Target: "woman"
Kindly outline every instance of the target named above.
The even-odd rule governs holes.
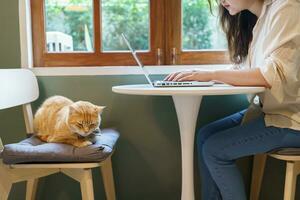
[[[277,148],[288,147],[300,147],[300,77],[299,73],[300,63],[300,0],[220,0],[220,20],[227,37],[230,56],[231,60],[234,64],[234,69],[209,72],[193,70],[174,73],[167,76],[165,80],[174,81],[186,81],[190,80],[203,81],[215,80],[238,86],[266,86],[266,91],[259,95],[260,104],[263,114],[245,123],[240,124],[247,110],[243,110],[234,114],[209,124],[200,129],[197,139],[199,162],[202,184],[202,200],[209,200],[221,199],[226,200],[246,200],[246,196],[241,175],[234,161],[242,157],[270,151]]]

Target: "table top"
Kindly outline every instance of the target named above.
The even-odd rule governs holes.
[[[206,87],[153,87],[149,84],[140,84],[138,85],[126,85],[116,86],[112,87],[112,91],[116,93],[122,94],[141,95],[158,95],[162,96],[179,95],[194,95],[198,96],[207,95],[223,95],[244,94],[251,94],[263,92],[265,91],[265,87],[258,87],[238,86],[234,86],[223,84],[216,84],[212,86]]]

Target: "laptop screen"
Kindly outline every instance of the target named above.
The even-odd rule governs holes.
[[[135,60],[138,64],[138,65],[142,70],[146,78],[149,83],[149,84],[153,86],[153,84],[147,71],[145,70],[143,65],[137,56],[136,52],[132,47],[124,33],[121,34],[121,35],[127,46],[131,52]]]

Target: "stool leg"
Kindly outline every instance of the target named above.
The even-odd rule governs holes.
[[[285,181],[284,196],[284,200],[294,200],[295,198],[295,190],[296,186],[297,176],[299,174],[300,170],[300,162],[292,162],[288,161],[286,165],[286,174]]]
[[[112,167],[111,158],[109,157],[110,158],[106,159],[101,167],[101,171],[103,179],[104,186],[107,200],[115,200],[116,198],[115,194],[115,190],[113,174]]]
[[[26,200],[35,200],[37,188],[38,182],[38,178],[34,179],[30,179],[27,181],[26,188]]]
[[[252,178],[251,183],[250,200],[257,200],[259,199],[260,191],[262,183],[265,166],[267,157],[267,154],[257,154],[259,155],[255,155],[253,161]]]
[[[82,196],[82,200],[94,200],[94,196],[93,185],[92,173],[91,169],[85,169],[82,174],[82,179],[80,180],[80,184]]]
[[[0,184],[0,200],[7,200],[9,196],[10,191],[12,186],[12,183],[10,182],[5,182],[7,181],[2,180]]]
[[[7,200],[9,196],[9,195],[13,182],[10,171],[3,163],[2,165],[2,161],[0,158],[0,200]]]
[[[82,198],[82,200],[94,200],[93,181],[92,174],[92,170],[89,168],[86,169],[82,168],[76,169],[72,169],[64,168],[66,169],[61,169],[61,172],[79,182],[80,183]]]

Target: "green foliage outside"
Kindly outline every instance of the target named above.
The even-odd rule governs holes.
[[[93,37],[94,39],[93,32],[93,9],[92,0],[69,0],[69,4],[64,4],[62,0],[45,0],[46,20],[46,31],[58,31],[72,36],[73,40],[73,45],[74,51],[87,51],[86,43],[85,38],[85,26],[87,27],[90,37],[92,46],[93,44]]]
[[[183,49],[209,49],[212,47],[210,37],[212,33],[212,31],[209,26],[209,20],[210,12],[208,8],[208,4],[206,0],[184,0],[183,3],[183,37],[182,39]]]
[[[149,50],[149,25],[150,27],[149,12],[150,8],[149,4],[149,0],[107,0],[102,2],[102,32],[103,50],[109,51],[118,50],[127,50],[127,48],[123,42],[120,37],[121,33],[125,33],[135,49],[144,50]]]
[[[127,49],[119,35],[124,32],[132,43],[133,47],[139,50],[149,50],[149,16],[149,0],[102,0],[101,8],[102,20],[102,48],[104,51],[125,50]],[[59,31],[72,36],[73,38],[74,51],[87,51],[86,43],[88,38],[93,45],[93,0],[71,0],[66,4],[66,0],[46,0],[46,31]],[[182,45],[184,49],[209,49],[217,47],[214,44],[219,36],[215,34],[216,30],[216,19],[210,13],[207,0],[183,0],[183,23],[182,30],[183,32]],[[88,29],[88,32],[90,37],[86,38],[85,25]]]
[[[224,34],[221,30],[217,16],[217,5],[215,1],[212,1],[213,5],[213,14],[210,13],[209,5],[207,0],[182,0],[183,2],[182,6],[183,8],[182,44],[182,48],[186,50],[212,49],[227,49],[227,43]]]

